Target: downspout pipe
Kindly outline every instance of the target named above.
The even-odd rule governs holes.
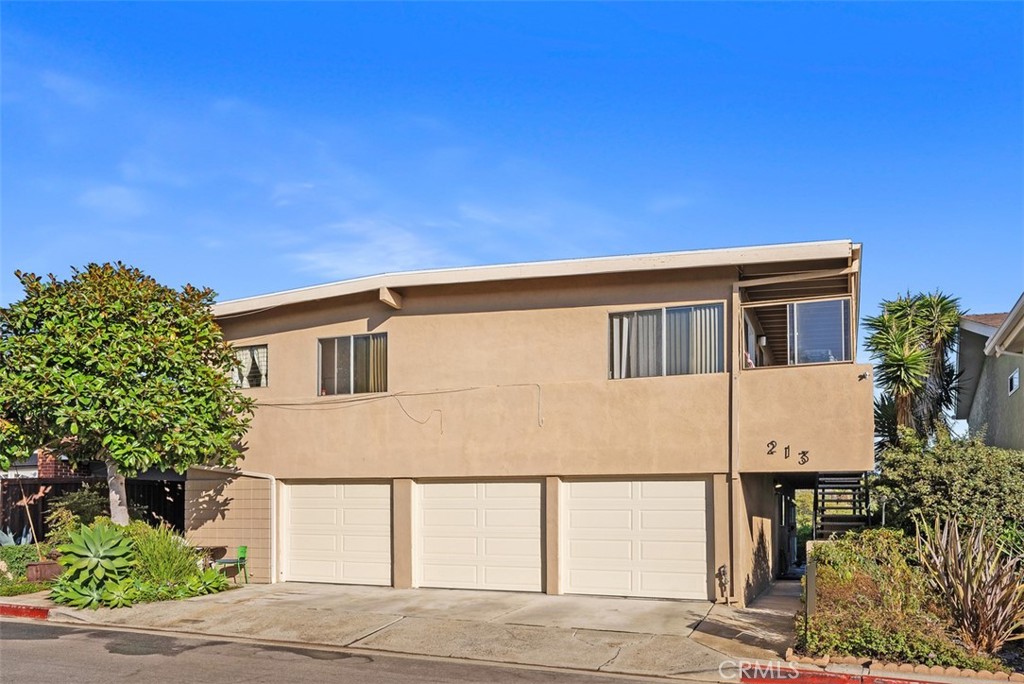
[[[277,512],[277,478],[270,474],[253,471],[211,466],[192,466],[193,469],[240,477],[249,477],[267,480],[270,484],[270,583],[278,583],[277,558],[277,529],[278,525]]]

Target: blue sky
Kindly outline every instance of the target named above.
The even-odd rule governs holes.
[[[865,243],[863,307],[903,291],[943,288],[976,312],[1009,310],[1024,286],[1024,10],[1020,3],[618,4],[390,4],[2,3],[2,11],[2,221],[0,305],[19,298],[14,269],[67,274],[70,266],[118,259],[139,266],[164,283],[209,285],[227,299],[390,270],[842,238]]]

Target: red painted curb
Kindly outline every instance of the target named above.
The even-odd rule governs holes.
[[[0,617],[13,617],[28,618],[44,620],[48,619],[49,608],[31,606],[8,604],[0,604]]]
[[[907,679],[896,676],[882,676],[819,671],[812,671],[800,669],[788,664],[782,664],[769,671],[759,670],[755,667],[746,667],[742,669],[740,681],[746,684],[779,684],[783,682],[791,682],[795,684],[936,684],[916,679]]]

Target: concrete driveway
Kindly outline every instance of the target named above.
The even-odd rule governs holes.
[[[733,609],[699,601],[672,601],[438,589],[399,590],[379,587],[287,583],[272,585],[249,585],[225,593],[183,601],[142,604],[129,609],[88,611],[59,608],[50,612],[51,621],[100,624],[282,642],[641,675],[669,676],[717,682],[719,665],[725,660],[743,658],[775,658],[792,642],[777,627],[793,623],[788,603],[779,609]]]

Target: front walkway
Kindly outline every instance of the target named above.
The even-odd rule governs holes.
[[[58,608],[49,613],[53,621],[154,629],[217,636],[467,659],[620,673],[718,681],[721,662],[741,658],[777,658],[791,643],[792,615],[797,607],[779,596],[780,605],[739,609],[697,601],[671,601],[437,589],[397,590],[393,588],[287,583],[272,585],[250,585],[221,594],[182,601],[142,604],[129,609],[86,611]],[[789,632],[777,630],[785,624]]]

